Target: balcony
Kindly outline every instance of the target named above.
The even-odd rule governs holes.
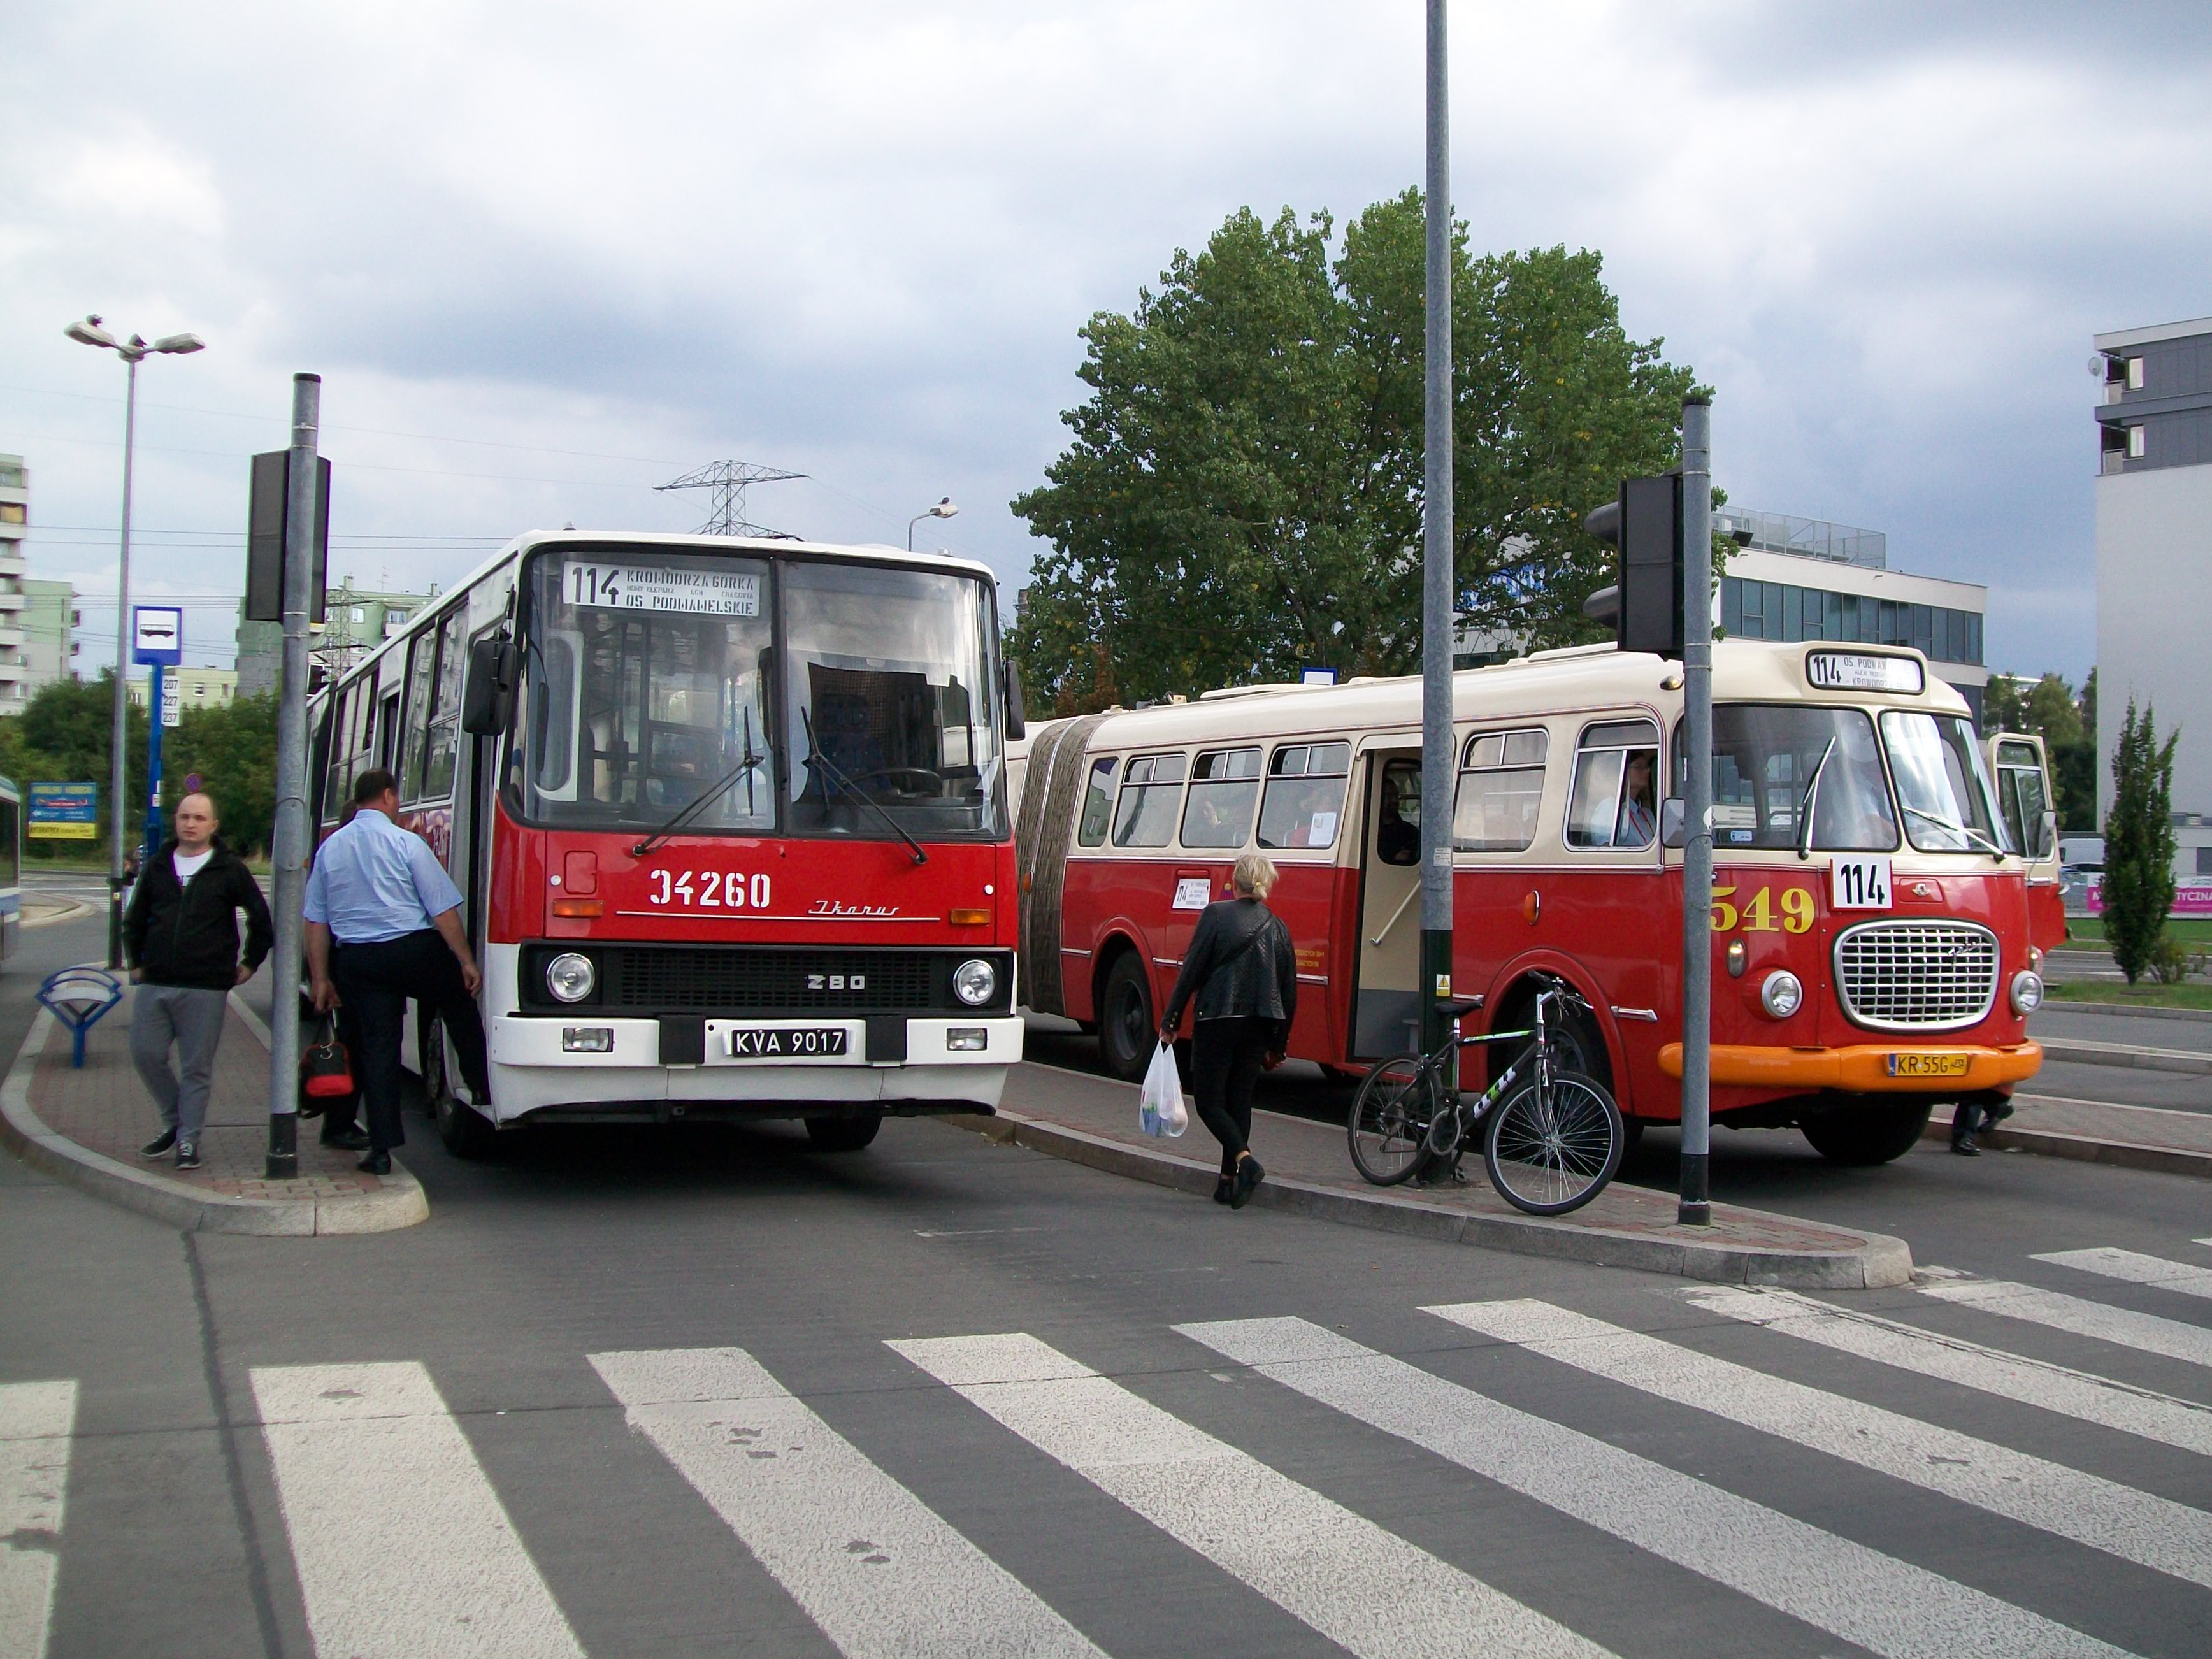
[[[9,613],[19,612],[25,608],[28,602],[27,597],[19,591],[0,587],[0,613]]]
[[[25,632],[20,626],[12,626],[0,620],[0,649],[19,649],[25,644]]]

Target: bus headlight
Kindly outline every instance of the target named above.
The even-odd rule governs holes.
[[[954,990],[962,1002],[971,1006],[979,1006],[991,1000],[997,988],[997,971],[990,961],[972,959],[961,963],[954,971],[952,980]]]
[[[2015,1014],[2026,1016],[2039,1008],[2044,998],[2044,985],[2039,975],[2033,970],[2024,969],[2014,975],[2010,983],[2010,1005]]]
[[[553,957],[547,963],[544,972],[547,991],[555,999],[564,1003],[578,1003],[591,995],[596,985],[596,972],[590,957],[577,952],[564,952]]]
[[[1795,1014],[1802,1006],[1803,998],[1802,986],[1796,975],[1787,970],[1776,970],[1766,976],[1760,988],[1759,1000],[1763,1011],[1772,1018],[1785,1019]]]

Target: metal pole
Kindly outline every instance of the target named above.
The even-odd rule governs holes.
[[[1683,1050],[1679,1224],[1710,1225],[1710,1054],[1711,975],[1712,833],[1711,582],[1713,568],[1711,524],[1710,399],[1694,395],[1683,404],[1683,576],[1685,720],[1687,732],[1683,891]]]
[[[1444,1041],[1446,1025],[1440,1004],[1451,995],[1453,896],[1450,828],[1453,775],[1453,611],[1454,608],[1452,284],[1448,102],[1447,0],[1428,0],[1426,78],[1426,210],[1423,659],[1420,956],[1421,1047],[1429,1051]]]
[[[310,832],[307,812],[308,620],[313,605],[316,548],[319,375],[295,374],[288,477],[283,588],[283,631],[276,757],[276,799],[272,838],[275,934],[271,1017],[270,1135],[265,1175],[272,1180],[296,1175],[297,1092],[301,1037],[298,1011],[303,946],[302,903]]]
[[[146,831],[142,850],[142,870],[161,845],[162,831],[161,815],[161,778],[162,708],[165,678],[164,665],[157,662],[149,666],[148,788]]]
[[[112,836],[108,964],[111,971],[124,967],[122,949],[125,827],[131,816],[126,784],[127,696],[126,672],[131,647],[129,621],[129,588],[133,454],[135,441],[135,391],[137,359],[127,354],[126,428],[117,608],[118,623],[111,737],[111,793]]]

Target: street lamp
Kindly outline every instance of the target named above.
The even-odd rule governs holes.
[[[117,642],[112,726],[111,809],[112,820],[108,967],[122,968],[122,918],[126,780],[125,757],[127,695],[126,675],[130,641],[129,581],[133,447],[135,438],[135,390],[137,365],[150,352],[179,356],[202,350],[204,342],[189,331],[164,337],[150,344],[137,334],[119,342],[95,314],[66,326],[65,336],[82,344],[115,351],[127,365],[126,421],[118,576]],[[149,708],[149,719],[159,720],[161,711]]]
[[[915,515],[909,522],[907,538],[908,551],[913,550],[913,528],[926,518],[948,520],[957,515],[959,510],[948,495],[922,514]]]

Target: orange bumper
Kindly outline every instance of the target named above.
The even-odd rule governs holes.
[[[2043,1061],[2041,1047],[2033,1041],[2006,1048],[1901,1042],[1833,1048],[1774,1048],[1715,1044],[1711,1050],[1710,1073],[1713,1085],[1799,1091],[1831,1090],[1867,1093],[1977,1091],[2017,1083],[2035,1074]],[[1893,1076],[1890,1068],[1892,1055],[1966,1057],[1964,1073],[1944,1076]],[[1678,1080],[1682,1073],[1682,1044],[1674,1042],[1661,1048],[1658,1064],[1667,1075]]]

